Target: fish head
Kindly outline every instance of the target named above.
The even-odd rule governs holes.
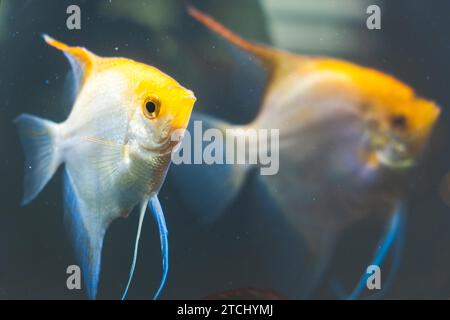
[[[401,168],[408,167],[414,164],[424,149],[434,126],[438,118],[440,111],[439,107],[433,102],[417,96],[412,89],[400,82],[383,74],[371,74],[372,78],[366,78],[361,103],[363,116],[366,122],[367,133],[366,135],[369,146],[378,161],[385,166],[393,168]]]
[[[428,142],[433,129],[440,114],[440,108],[432,101],[419,97],[412,88],[395,78],[382,72],[340,60],[332,59],[316,59],[313,63],[305,64],[308,68],[312,65],[312,71],[325,71],[334,75],[334,79],[341,79],[335,83],[331,96],[335,99],[341,94],[345,97],[345,104],[350,106],[360,120],[363,128],[364,158],[372,164],[380,164],[392,168],[403,168],[408,167],[416,163]],[[323,86],[319,87],[323,90]]]
[[[172,78],[156,68],[146,65],[130,61],[126,68],[124,73],[129,79],[131,84],[129,93],[131,97],[128,108],[130,121],[129,130],[129,138],[131,143],[135,143],[143,149],[147,151],[156,152],[165,152],[170,151],[178,144],[181,137],[187,127],[196,98],[193,92],[185,88]]]
[[[419,97],[412,88],[392,76],[373,69],[359,66],[345,61],[332,59],[318,59],[313,65],[315,70],[331,72],[346,80],[338,87],[339,91],[345,91],[345,96],[349,97],[347,103],[356,107],[356,114],[361,121],[364,132],[363,138],[366,151],[364,158],[375,164],[380,164],[392,168],[402,168],[411,166],[417,161],[428,142],[433,129],[440,113],[440,108],[433,102]]]

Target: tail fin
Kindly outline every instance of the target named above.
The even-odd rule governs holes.
[[[25,156],[24,189],[24,195],[22,201],[22,205],[26,205],[34,199],[44,187],[51,178],[60,164],[60,160],[55,142],[56,134],[56,124],[50,121],[26,114],[22,114],[13,121],[17,125]]]
[[[212,222],[219,217],[237,196],[246,179],[248,169],[248,165],[226,164],[213,163],[209,164],[205,163],[203,155],[212,144],[216,142],[215,138],[209,137],[209,142],[205,142],[200,136],[209,129],[215,129],[225,137],[225,130],[233,126],[209,116],[203,115],[197,113],[192,115],[190,124],[187,131],[182,144],[182,158],[189,153],[190,164],[185,162],[177,164],[175,160],[169,172],[169,179],[171,184],[175,189],[182,203],[199,216],[201,222],[206,223]],[[223,152],[223,159],[225,160],[228,151],[225,147],[215,152]],[[198,196],[204,190],[208,190],[208,195],[203,197]],[[201,157],[202,163],[195,163],[195,159]],[[201,132],[197,132],[198,128],[200,122],[201,126]],[[198,141],[201,141],[201,148],[199,148]]]

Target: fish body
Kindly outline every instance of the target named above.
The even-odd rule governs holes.
[[[377,71],[334,59],[310,58],[310,60],[294,62],[293,74],[288,74],[273,85],[265,97],[260,112],[250,126],[260,128],[280,128],[280,168],[278,174],[262,177],[271,193],[283,207],[287,216],[317,250],[329,250],[330,240],[354,222],[370,215],[386,216],[393,212],[406,189],[409,170],[419,157],[423,150],[439,111],[433,103],[417,97],[410,88],[394,78]]]
[[[278,205],[285,216],[305,239],[312,253],[317,257],[311,279],[315,282],[325,269],[336,242],[340,235],[357,221],[369,216],[388,217],[394,212],[405,192],[410,171],[423,152],[440,112],[436,103],[417,96],[412,88],[393,77],[376,70],[334,58],[303,56],[246,41],[209,16],[190,6],[188,12],[208,28],[239,48],[256,57],[262,62],[269,75],[261,105],[255,119],[241,128],[270,129],[279,129],[279,150],[268,150],[279,152],[279,172],[273,175],[262,175],[258,178],[267,188],[271,197]],[[248,166],[233,165],[219,170],[204,165],[201,170],[190,167],[177,168],[174,178],[177,182],[184,176],[187,181],[191,181],[189,171],[196,176],[196,182],[220,197],[212,197],[207,205],[189,202],[192,196],[185,192],[181,196],[198,212],[216,217],[235,199],[244,181]],[[207,123],[223,131],[229,127],[237,127],[216,119]]]
[[[99,278],[101,252],[104,235],[110,223],[116,218],[128,216],[134,208],[140,207],[142,218],[149,199],[155,198],[163,182],[170,163],[170,153],[177,143],[170,136],[177,130],[186,128],[195,100],[193,93],[156,68],[124,58],[106,58],[100,57],[83,48],[68,46],[45,35],[44,40],[50,45],[64,52],[71,64],[77,80],[78,96],[68,117],[63,123],[55,123],[29,115],[21,115],[15,120],[26,155],[23,205],[33,200],[51,178],[61,164],[65,164],[64,185],[66,223],[71,234],[78,261],[81,265],[89,297],[96,298]]]

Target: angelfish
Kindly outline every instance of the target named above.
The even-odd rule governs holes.
[[[132,277],[136,260],[138,243],[145,212],[148,206],[159,226],[163,262],[163,277],[154,298],[158,297],[165,283],[168,267],[168,251],[167,230],[162,210],[157,195],[164,181],[171,159],[171,151],[179,142],[171,137],[174,132],[180,133],[186,128],[196,99],[193,92],[183,87],[175,80],[154,67],[123,58],[112,58],[100,57],[81,47],[71,47],[44,34],[44,40],[51,46],[62,51],[68,59],[76,79],[77,96],[68,118],[63,123],[56,123],[24,113],[15,119],[25,155],[24,194],[22,204],[27,204],[34,199],[52,177],[59,166],[64,164],[64,194],[65,222],[71,237],[77,260],[81,268],[88,296],[92,299],[96,298],[99,279],[102,246],[105,233],[112,220],[121,217],[127,217],[134,208],[138,208],[140,215],[133,262],[128,283],[123,296],[125,297]]]
[[[410,171],[423,153],[440,112],[439,108],[434,102],[421,98],[407,85],[391,76],[376,70],[333,58],[299,55],[247,41],[209,16],[189,5],[188,11],[191,16],[235,46],[260,60],[268,76],[264,94],[255,119],[246,125],[233,125],[212,117],[203,117],[203,125],[224,131],[228,128],[279,129],[279,150],[267,150],[271,152],[279,152],[279,172],[274,175],[259,175],[258,180],[263,183],[268,193],[287,219],[305,239],[312,254],[317,256],[316,275],[309,278],[317,280],[331,256],[337,240],[350,226],[368,216],[373,216],[385,219],[396,210],[406,189]],[[173,172],[173,179],[183,192],[178,192],[179,197],[195,211],[211,221],[219,216],[236,197],[254,165],[218,165],[214,166],[177,166]],[[198,189],[209,190],[211,195],[199,202],[186,186],[194,181]],[[246,150],[248,154],[258,151]]]

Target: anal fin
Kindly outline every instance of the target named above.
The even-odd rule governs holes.
[[[66,227],[70,235],[73,248],[76,256],[77,262],[80,266],[82,273],[88,296],[91,299],[95,299],[97,295],[100,271],[102,249],[105,232],[109,224],[109,221],[105,221],[82,200],[70,174],[67,168],[64,172],[64,193],[65,211],[64,218]]]

